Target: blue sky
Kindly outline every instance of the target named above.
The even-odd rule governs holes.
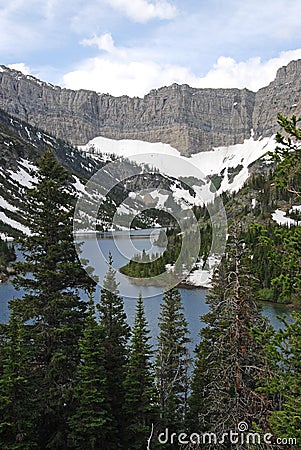
[[[301,0],[189,0],[0,0],[0,63],[19,69],[51,83],[74,89],[84,88],[114,95],[144,96],[152,89],[174,83],[186,83],[194,87],[246,87],[255,91],[264,86],[274,79],[277,69],[292,60],[301,58]]]

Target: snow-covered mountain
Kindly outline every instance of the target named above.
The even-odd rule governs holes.
[[[179,151],[168,144],[160,143],[149,143],[137,140],[115,140],[97,136],[86,145],[78,147],[84,151],[102,155],[110,154],[120,157],[125,157],[138,164],[146,164],[150,167],[157,169],[160,173],[174,178],[170,186],[174,199],[180,201],[185,200],[189,206],[207,204],[213,201],[215,196],[227,191],[231,193],[239,191],[249,177],[252,164],[264,156],[268,160],[267,154],[275,149],[275,143],[274,136],[257,140],[252,136],[241,144],[214,148],[214,151],[200,152],[189,157],[182,156]],[[189,187],[194,190],[194,195],[185,186],[185,180],[189,180]],[[158,206],[162,205],[162,196],[158,200]],[[182,186],[178,185],[177,180],[183,181]],[[157,191],[153,191],[155,197]]]
[[[131,167],[131,162],[137,175],[126,179],[117,169],[114,182],[115,186],[113,195],[108,196],[105,207],[100,208],[101,213],[98,222],[100,229],[108,229],[114,214],[121,228],[127,226],[129,216],[134,217],[138,211],[145,209],[153,209],[151,216],[142,213],[135,226],[141,227],[166,224],[167,219],[163,212],[168,212],[173,216],[190,209],[195,205],[206,205],[224,192],[233,193],[240,191],[249,177],[250,173],[267,171],[270,163],[268,153],[275,148],[274,136],[255,140],[252,135],[241,144],[215,148],[209,152],[200,152],[189,157],[182,156],[179,151],[168,144],[160,143],[152,143],[136,140],[115,140],[102,137],[95,138],[83,146],[75,148],[69,144],[0,111],[0,148],[1,152],[0,179],[0,236],[15,236],[21,232],[28,232],[24,220],[24,188],[30,186],[34,180],[30,171],[35,168],[34,161],[46,148],[51,148],[60,162],[71,170],[73,174],[74,185],[80,196],[88,196],[92,194],[86,191],[86,183],[97,171],[106,169],[119,158]],[[280,220],[281,212],[273,214],[274,220]],[[254,208],[257,199],[252,198],[250,207]],[[91,200],[99,203],[98,197]],[[89,229],[89,221],[85,229]],[[282,223],[288,223],[283,218]]]
[[[65,142],[61,141],[46,133],[0,111],[0,229],[1,237],[16,236],[21,232],[27,234],[29,230],[26,228],[24,219],[26,206],[24,202],[24,188],[33,186],[34,178],[31,172],[36,168],[35,161],[45,149],[49,148],[55,153],[58,160],[73,173],[74,185],[79,191],[84,189],[84,185],[87,178],[91,176],[94,172],[105,164],[101,155],[95,155],[92,157],[86,153],[81,152]]]
[[[250,130],[254,129],[254,136],[257,141],[261,136],[269,137],[278,131],[277,114],[301,116],[300,90],[301,86],[301,60],[296,60],[278,70],[275,80],[255,93],[246,89],[198,89],[185,85],[173,85],[152,90],[143,98],[123,96],[115,97],[107,94],[84,90],[75,91],[61,88],[4,66],[0,66],[0,107],[8,113],[75,145],[83,145],[96,136],[103,136],[112,139],[132,139],[150,142],[163,142],[171,145],[186,156],[203,151],[209,151],[216,147],[234,145],[250,138]]]
[[[113,163],[117,157],[110,152],[100,153],[79,149],[19,120],[0,111],[0,149],[1,153],[0,170],[0,237],[16,236],[20,233],[28,233],[24,219],[25,215],[24,188],[33,186],[34,178],[31,172],[36,168],[35,161],[45,149],[49,148],[53,150],[58,160],[73,173],[74,186],[80,196],[85,196],[94,204],[100,204],[99,192],[95,194],[86,191],[86,183],[96,172]],[[122,180],[118,171],[112,175],[114,188],[100,209],[100,216],[98,222],[100,229],[109,229],[113,217],[116,212],[121,229],[127,222],[127,216],[130,214],[135,216],[136,211],[143,210],[145,206],[154,208],[159,205],[157,198],[162,199],[159,189],[171,192],[170,187],[175,186],[181,187],[181,183],[171,177],[152,172],[145,165],[140,168],[136,164],[122,158],[131,174],[134,166],[136,176],[129,180]],[[150,217],[143,213],[135,225],[139,227],[153,226],[161,223],[154,214]],[[171,198],[170,205],[171,210],[180,210],[184,203],[179,200]],[[148,195],[134,196],[133,189],[138,188],[144,190]],[[182,192],[187,195],[185,184]],[[89,229],[89,218],[86,229]],[[127,204],[123,201],[128,198]],[[163,215],[160,219],[166,219]]]

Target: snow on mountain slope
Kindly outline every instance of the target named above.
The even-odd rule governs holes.
[[[0,211],[0,220],[4,223],[10,226],[14,229],[21,231],[23,233],[28,235],[30,232],[28,228],[17,221],[10,218],[2,211]]]
[[[37,179],[31,172],[37,170],[37,167],[29,161],[23,158],[22,158],[16,162],[16,170],[0,168],[0,222],[13,229],[28,235],[30,231],[24,224],[24,220],[25,214],[23,201],[24,197],[25,188],[32,188]],[[73,175],[73,184],[79,196],[84,195],[90,196],[85,190],[85,186],[77,176]],[[1,234],[2,239],[6,239],[10,236],[9,231]],[[2,187],[1,184],[2,180],[5,180],[5,191]]]
[[[292,226],[296,226],[300,223],[299,222],[291,218],[286,216],[286,212],[279,209],[278,209],[273,213],[272,214],[272,219],[277,222],[278,225],[286,226],[288,227]],[[301,208],[298,206],[294,206],[290,212],[294,210],[298,210]]]
[[[125,157],[137,163],[144,163],[159,170],[163,174],[177,178],[193,177],[204,182],[202,186],[196,183],[192,186],[197,195],[188,199],[185,190],[174,189],[175,198],[185,198],[188,202],[198,204],[205,204],[212,200],[216,194],[211,185],[212,176],[220,176],[220,183],[216,190],[219,195],[224,191],[236,192],[243,186],[249,175],[249,166],[268,152],[274,150],[275,142],[273,137],[256,140],[252,136],[241,144],[224,147],[218,147],[210,151],[197,153],[188,158],[181,155],[179,151],[167,144],[159,143],[151,143],[135,140],[114,140],[102,137],[96,137],[84,146],[79,147],[84,151],[105,154],[114,154],[120,157]]]
[[[30,174],[31,170],[34,170],[36,167],[28,161],[22,158],[19,162],[19,167],[17,173],[12,170],[7,170],[7,171],[10,175],[9,174],[10,179],[15,181],[20,185],[26,187],[32,187],[32,186],[35,181],[35,177]]]
[[[31,162],[21,157],[19,160],[15,162],[15,169],[8,169],[1,168],[0,173],[0,224],[3,231],[1,235],[2,238],[6,238],[12,235],[15,236],[14,230],[27,234],[29,234],[29,229],[25,226],[24,217],[24,187],[31,187],[35,179],[30,172],[34,167]]]

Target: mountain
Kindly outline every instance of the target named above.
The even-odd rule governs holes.
[[[74,185],[79,191],[84,189],[84,181],[105,164],[101,155],[90,156],[87,152],[82,152],[76,149],[69,144],[58,139],[14,117],[12,117],[0,110],[0,229],[0,233],[4,233],[12,236],[16,236],[21,232],[28,232],[24,222],[24,214],[26,206],[24,202],[24,188],[31,186],[34,179],[31,172],[36,167],[35,162],[42,152],[49,148],[54,152],[58,161],[59,161],[73,173]]]
[[[197,89],[184,85],[175,84],[152,91],[143,98],[123,96],[117,97],[85,90],[74,91],[60,88],[0,65],[0,107],[6,112],[42,130],[49,131],[56,137],[76,145],[84,145],[90,140],[98,136],[114,139],[136,139],[149,142],[161,142],[171,145],[186,156],[203,151],[210,151],[213,147],[226,146],[242,143],[246,139],[250,138],[252,130],[255,139],[262,137],[269,137],[278,130],[277,117],[278,112],[288,116],[301,114],[300,92],[301,88],[301,60],[296,60],[278,70],[275,80],[267,86],[255,93],[245,89]]]
[[[145,165],[141,166],[122,157],[124,174],[121,173],[120,164],[114,168],[115,155],[98,153],[90,150],[81,150],[27,123],[0,110],[0,237],[12,236],[16,237],[21,233],[28,233],[25,223],[26,207],[24,200],[24,189],[31,186],[35,180],[32,171],[36,169],[36,160],[47,148],[54,152],[58,161],[72,172],[73,184],[80,197],[84,198],[91,207],[99,208],[98,221],[99,229],[107,229],[111,227],[112,218],[116,212],[116,229],[126,227],[128,214],[134,215],[138,211],[143,211],[144,206],[155,208],[162,200],[162,191],[169,195],[169,206],[171,210],[180,212],[183,205],[183,199],[189,195],[189,187],[170,176],[153,171]],[[142,213],[135,219],[134,226],[142,228],[159,224],[170,224],[170,219],[165,214],[158,212]],[[86,182],[97,172],[105,167],[103,185],[90,192],[86,190]],[[99,209],[102,193],[108,184],[113,185],[112,191],[102,202],[102,207]],[[134,197],[128,197],[127,204],[123,202],[131,191],[146,191]],[[88,214],[85,229],[91,229],[91,215]],[[173,195],[172,187],[176,186],[182,194],[177,193]],[[113,167],[109,176],[108,167]],[[126,176],[127,180],[123,181]]]
[[[0,70],[0,132],[0,232],[14,236],[20,232],[28,232],[24,225],[24,187],[29,186],[33,180],[30,172],[38,156],[48,147],[55,152],[57,159],[73,173],[74,185],[80,196],[86,197],[94,206],[98,204],[101,193],[87,192],[85,184],[92,175],[119,156],[124,160],[124,174],[114,170],[107,184],[115,185],[112,193],[106,197],[97,219],[101,229],[108,229],[115,213],[121,229],[128,223],[128,216],[142,211],[135,221],[136,228],[170,223],[170,218],[166,212],[185,215],[185,211],[193,206],[207,204],[224,192],[236,194],[241,189],[251,173],[269,173],[269,163],[265,155],[275,147],[273,135],[278,129],[276,118],[278,112],[288,115],[301,114],[300,93],[300,78],[301,61],[292,61],[289,65],[278,70],[276,78],[271,84],[255,93],[247,90],[229,89],[193,89],[186,85],[181,86],[175,85],[152,91],[143,98],[118,97],[87,91],[73,91],[57,87],[3,66]],[[152,210],[148,213],[143,212],[144,207]],[[133,174],[125,181],[125,174]],[[248,198],[248,204],[252,202],[255,198]],[[87,216],[87,229],[91,217]]]
[[[23,191],[35,181],[31,170],[36,168],[36,159],[47,149],[51,149],[60,163],[71,171],[74,186],[84,205],[74,223],[78,232],[89,231],[96,225],[99,230],[152,227],[181,225],[180,229],[191,229],[194,223],[192,217],[198,217],[201,234],[207,246],[211,221],[217,235],[225,230],[225,217],[228,223],[239,221],[241,227],[247,232],[254,221],[272,227],[277,223],[289,226],[299,223],[300,203],[275,189],[273,182],[273,167],[267,153],[275,149],[274,133],[278,131],[277,114],[301,115],[300,92],[301,61],[295,61],[278,70],[276,78],[270,85],[256,92],[234,89],[193,89],[186,85],[165,87],[152,91],[142,99],[124,97],[115,98],[109,95],[86,91],[72,91],[51,85],[2,66],[0,70],[0,204],[0,238],[28,233],[25,220],[26,210]],[[185,282],[189,284],[201,283],[203,272],[209,275],[216,261],[216,253],[205,246],[194,271]],[[88,182],[95,173],[102,173],[102,182],[97,184]]]

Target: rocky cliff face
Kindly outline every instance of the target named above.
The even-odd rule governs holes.
[[[261,89],[256,93],[252,121],[256,137],[263,136],[270,136],[280,129],[277,123],[277,114],[280,113],[285,116],[291,117],[292,115],[301,116],[301,60],[291,62],[286,66],[281,68],[277,71],[277,75],[274,81],[267,86]]]
[[[201,151],[209,150],[216,146],[239,143],[249,136],[252,128],[256,137],[268,136],[277,130],[277,112],[287,115],[301,114],[301,59],[279,69],[274,82],[255,93],[245,89],[195,89],[185,85],[173,85],[152,91],[143,98],[117,97],[84,90],[74,91],[65,89],[42,82],[34,78],[2,66],[0,73],[0,108],[9,113],[35,126],[50,132],[59,138],[66,140],[75,145],[80,145],[99,135],[115,139],[137,139],[153,142],[161,142],[170,144],[186,155]]]

